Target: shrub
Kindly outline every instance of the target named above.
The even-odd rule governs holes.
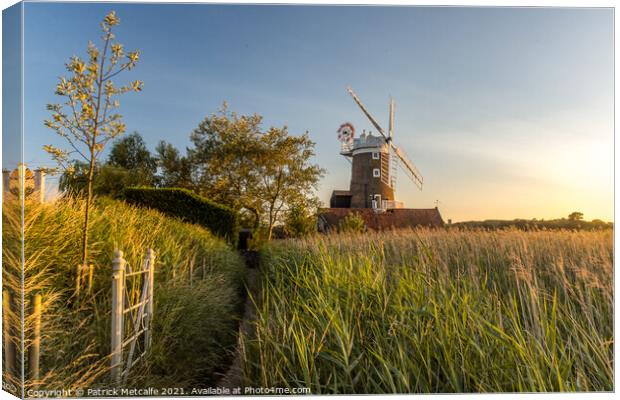
[[[317,221],[315,215],[310,215],[308,211],[304,206],[296,205],[290,209],[287,213],[284,227],[284,231],[288,236],[297,238],[309,235],[310,234],[316,232],[317,228]]]
[[[158,210],[168,215],[179,218],[187,222],[199,224],[207,228],[217,235],[226,238],[232,243],[236,242],[238,235],[238,214],[230,208],[200,196],[188,190],[179,188],[153,188],[133,187],[124,189],[123,199],[131,204],[141,205]]]
[[[359,214],[355,213],[349,213],[344,219],[340,221],[338,228],[338,232],[365,232],[366,228],[364,219]]]

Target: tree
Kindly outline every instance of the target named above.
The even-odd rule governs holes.
[[[295,204],[317,204],[317,200],[314,191],[323,170],[309,161],[314,155],[314,145],[307,133],[300,136],[289,135],[287,127],[269,128],[266,132],[261,129],[262,117],[258,115],[240,115],[228,112],[226,102],[219,112],[205,118],[191,136],[194,147],[189,149],[189,154],[193,167],[193,175],[198,192],[217,201],[228,205],[242,212],[249,212],[253,217],[253,226],[256,232],[261,225],[265,228],[266,239],[271,239],[274,225],[281,220],[283,213]]]
[[[159,176],[157,177],[159,185],[165,187],[179,187],[193,190],[194,186],[191,177],[191,173],[192,167],[190,161],[187,157],[180,155],[180,152],[172,145],[164,141],[160,141],[156,147],[157,159],[158,165],[161,171]]]
[[[118,96],[131,91],[140,92],[144,84],[139,80],[120,86],[115,85],[112,79],[124,71],[133,69],[139,60],[139,50],[125,53],[123,45],[115,41],[113,27],[121,22],[113,11],[106,15],[101,24],[103,48],[101,52],[91,41],[88,45],[88,60],[75,56],[65,65],[70,77],[61,77],[54,93],[63,98],[64,103],[48,104],[47,108],[52,114],[51,119],[45,121],[45,125],[54,131],[68,143],[70,150],[64,150],[47,144],[43,147],[59,165],[63,169],[70,174],[73,170],[74,164],[70,162],[70,156],[75,153],[87,164],[86,181],[86,202],[82,235],[82,265],[87,265],[89,213],[93,195],[93,180],[97,160],[108,142],[124,132],[126,128],[121,115],[114,111],[120,107]]]
[[[306,133],[300,136],[290,136],[286,127],[276,128],[271,127],[266,133],[261,136],[261,149],[257,165],[258,174],[260,178],[259,184],[254,194],[261,204],[266,218],[267,240],[271,239],[274,225],[279,221],[282,214],[287,210],[295,206],[307,208],[318,205],[318,200],[314,194],[318,181],[323,172],[317,165],[313,165],[309,161],[314,155],[314,144]]]
[[[150,186],[153,181],[154,177],[106,164],[101,165],[96,164],[93,176],[92,189],[93,195],[102,196],[118,197],[126,187],[137,186]],[[87,188],[88,164],[77,161],[73,165],[73,172],[69,174],[65,172],[61,175],[59,185],[60,190],[75,196],[86,196]]]
[[[583,213],[579,212],[571,212],[573,213],[569,214],[568,219],[571,221],[579,221],[583,220]]]
[[[94,195],[105,195],[113,197],[118,197],[127,186],[154,186],[156,182],[157,159],[151,155],[139,133],[135,132],[127,136],[114,141],[107,163],[101,165],[96,162],[93,178],[92,190]],[[85,196],[87,192],[88,174],[89,164],[74,159],[71,171],[65,171],[61,176],[59,186],[60,190],[74,195]]]
[[[259,115],[245,116],[239,116],[235,113],[228,113],[226,103],[219,113],[206,117],[192,133],[191,138],[194,148],[188,149],[196,179],[197,190],[218,202],[229,205],[238,210],[245,209],[253,215],[255,228],[260,224],[260,205],[255,201],[254,192],[258,186],[259,180],[255,166],[259,150],[258,146],[262,119]]]
[[[121,168],[132,172],[138,174],[142,175],[144,181],[153,181],[157,170],[157,159],[151,155],[141,135],[137,131],[133,133],[116,140],[113,144],[108,159],[108,165]]]

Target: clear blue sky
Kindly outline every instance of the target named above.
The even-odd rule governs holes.
[[[396,196],[410,207],[434,207],[436,198],[445,219],[461,220],[493,218],[554,218],[578,209],[588,218],[613,219],[613,13],[611,9],[359,7],[124,4],[96,4],[26,3],[25,8],[25,161],[34,166],[52,164],[41,148],[44,143],[63,144],[42,122],[48,115],[44,105],[55,101],[54,87],[70,55],[84,55],[88,41],[100,38],[99,21],[113,8],[121,19],[116,35],[126,49],[140,48],[142,61],[126,78],[144,80],[144,92],[123,97],[121,110],[129,131],[140,131],[151,149],[162,139],[184,149],[189,143],[189,134],[207,114],[214,113],[225,99],[237,113],[259,113],[265,117],[265,125],[287,125],[292,133],[308,132],[317,145],[316,162],[329,171],[320,185],[320,198],[327,203],[331,189],[348,189],[350,165],[338,152],[336,130],[342,122],[351,121],[360,132],[371,127],[344,89],[350,84],[382,124],[387,125],[387,107],[390,94],[397,103],[394,141],[408,153],[426,180],[422,193],[400,172]]]

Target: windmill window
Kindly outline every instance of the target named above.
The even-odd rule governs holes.
[[[380,159],[380,157],[379,152],[373,152],[372,154],[372,158],[376,160]]]
[[[380,169],[378,168],[374,168],[373,171],[373,177],[377,178],[380,177]]]

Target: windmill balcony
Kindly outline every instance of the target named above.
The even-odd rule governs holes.
[[[353,149],[354,146],[352,142],[350,143],[345,142],[341,142],[340,154],[345,155],[351,155],[351,153]]]

